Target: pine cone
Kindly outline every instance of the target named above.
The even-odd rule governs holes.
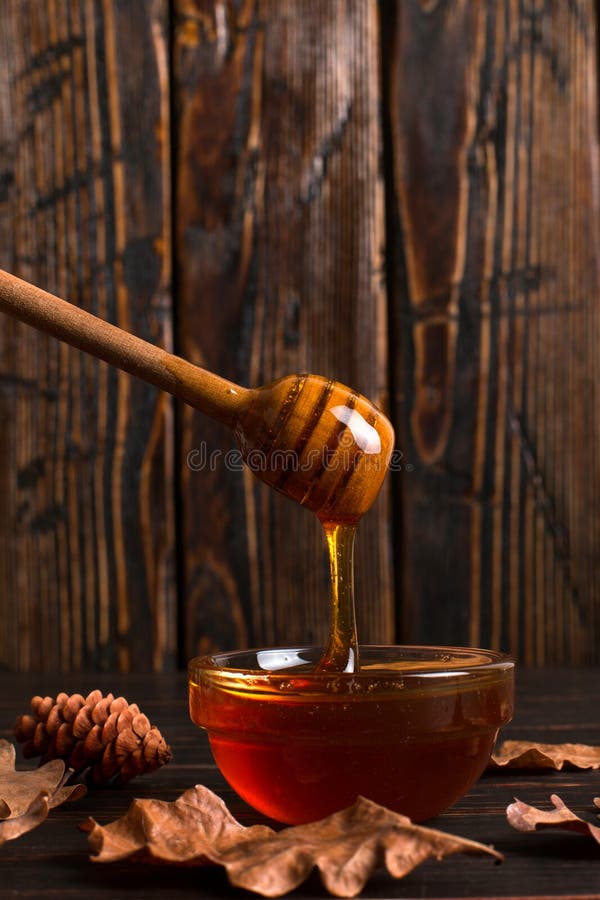
[[[42,756],[41,763],[56,758],[61,759],[78,774],[89,768],[91,782],[100,786],[111,781],[124,783],[137,775],[152,771],[169,762],[172,756],[171,751],[158,729],[152,726],[136,704],[131,704],[123,697],[115,698],[113,694],[104,695],[97,689],[84,698],[81,694],[59,693],[56,698],[35,696],[31,701],[32,715],[24,715],[18,718],[14,727],[15,740],[23,743],[23,753],[26,758]]]

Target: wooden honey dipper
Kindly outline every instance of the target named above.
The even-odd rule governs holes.
[[[19,278],[0,270],[0,311],[34,327],[166,391],[234,430],[245,462],[259,479],[314,512],[323,524],[329,545],[333,588],[352,584],[352,543],[348,537],[341,546],[340,534],[352,531],[376,498],[387,471],[395,437],[390,421],[368,399],[337,382],[312,374],[288,375],[262,387],[247,389],[151,344]],[[341,656],[347,655],[347,620],[351,620],[356,642],[352,594],[352,610],[338,598],[339,628],[331,627],[341,641]],[[343,667],[347,664],[334,659],[331,667]],[[337,615],[335,597],[333,619]]]

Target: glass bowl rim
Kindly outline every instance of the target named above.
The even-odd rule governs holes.
[[[393,644],[374,644],[370,645],[360,645],[359,652],[389,654],[407,651],[414,655],[414,663],[418,662],[421,653],[421,665],[412,669],[400,669],[386,668],[383,658],[381,668],[366,668],[355,673],[321,672],[304,672],[299,666],[296,672],[291,667],[282,672],[275,669],[234,667],[230,664],[236,659],[264,653],[304,653],[315,650],[319,656],[323,648],[313,645],[252,648],[201,655],[190,659],[187,667],[188,677],[191,682],[198,683],[204,678],[226,681],[236,679],[256,684],[286,682],[291,678],[301,678],[305,684],[314,684],[315,688],[334,683],[339,686],[343,682],[354,684],[393,678],[401,679],[404,685],[423,683],[435,684],[448,679],[475,681],[479,676],[487,678],[495,674],[499,677],[514,670],[515,662],[509,654],[494,650],[464,646]],[[484,660],[461,663],[445,667],[443,656],[453,656],[466,659],[480,657]],[[422,665],[423,658],[434,653],[441,655],[439,660],[431,660],[431,667]],[[392,658],[391,662],[400,660]]]

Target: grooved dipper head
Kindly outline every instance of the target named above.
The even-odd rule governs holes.
[[[378,493],[388,468],[394,444],[394,430],[387,417],[366,398],[343,385],[320,376],[303,374],[285,377],[251,392],[252,398],[240,415],[235,429],[245,462],[258,478],[314,512],[322,522],[355,523],[370,508]]]

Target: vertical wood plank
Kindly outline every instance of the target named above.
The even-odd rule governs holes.
[[[150,388],[68,348],[3,318],[0,322],[0,369],[1,439],[0,591],[3,621],[11,624],[0,633],[0,665],[14,669],[159,668],[175,665],[176,619],[173,571],[173,428],[171,402]],[[0,251],[2,266],[156,343],[171,344],[169,148],[168,18],[165,0],[135,0],[124,5],[110,0],[74,0],[68,3],[9,0],[0,30],[7,45],[0,80],[3,111],[0,140],[12,165],[3,178],[1,219],[6,232]]]
[[[14,246],[12,214],[16,200],[17,160],[16,148],[17,142],[14,129],[8,129],[4,123],[13,122],[15,97],[12,87],[15,63],[15,46],[11,17],[5,17],[4,27],[0,29],[0,58],[4,60],[3,75],[0,80],[0,265],[10,268],[14,266]],[[17,375],[11,371],[5,360],[9,354],[14,354],[14,326],[4,321],[0,326],[0,461],[0,507],[4,512],[15,508],[16,443],[9,424],[15,421],[15,403]],[[3,634],[7,647],[18,645],[18,619],[13,615],[9,615],[9,598],[17,595],[17,569],[11,561],[15,553],[15,536],[13,530],[7,530],[0,545],[0,581],[3,593],[0,603],[4,623]],[[12,654],[10,660],[5,649],[2,668],[9,668],[14,661]]]
[[[177,240],[178,330],[181,354],[243,384],[258,385],[288,373],[310,370],[348,383],[385,406],[387,402],[387,330],[382,258],[384,217],[379,106],[379,29],[376,3],[243,0],[227,4],[213,0],[176,0],[174,57],[177,103]],[[320,526],[311,515],[270,491],[226,458],[232,436],[188,410],[182,410],[181,459],[188,459],[181,485],[186,594],[186,652],[229,646],[323,640],[327,621],[328,572]],[[392,640],[394,632],[388,489],[360,528],[358,554],[359,616],[363,640]],[[201,454],[214,452],[212,466]]]
[[[401,442],[416,470],[403,481],[402,517],[404,540],[404,639],[483,644],[506,648],[530,663],[591,662],[600,659],[598,621],[600,561],[596,542],[600,513],[598,334],[599,304],[597,72],[595,4],[508,0],[499,3],[446,0],[431,4],[410,0],[393,11],[389,3],[383,7],[393,24],[392,61],[386,72],[395,179],[390,218],[393,231],[393,332],[396,339],[396,412],[401,425]]]

